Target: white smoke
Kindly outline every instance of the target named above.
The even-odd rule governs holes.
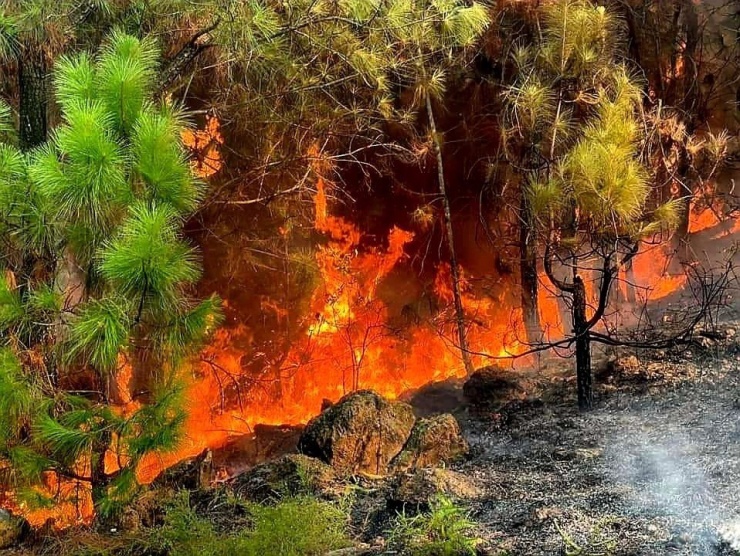
[[[740,554],[740,505],[737,501],[730,507],[716,496],[707,472],[708,464],[702,450],[706,438],[693,438],[681,434],[658,435],[650,423],[643,423],[638,426],[629,426],[630,431],[607,445],[611,446],[609,451],[610,471],[617,482],[628,487],[624,502],[636,516],[664,518],[673,525],[674,533],[679,531],[687,532],[691,543],[691,555],[717,555],[722,541]]]

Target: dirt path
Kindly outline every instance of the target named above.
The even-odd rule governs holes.
[[[664,379],[640,386],[630,385],[603,397],[595,411],[581,415],[570,400],[517,410],[506,425],[498,426],[487,416],[468,419],[466,427],[474,449],[474,457],[460,468],[483,486],[486,498],[475,507],[473,516],[482,526],[482,534],[492,546],[504,547],[511,555],[567,554],[595,555],[604,554],[635,555],[681,554],[686,555],[735,554],[716,532],[735,522],[738,541],[740,538],[740,362],[730,354],[723,359],[682,365],[681,372],[691,379],[672,385]],[[584,552],[564,552],[569,536]],[[662,367],[676,369],[676,365],[665,363]]]

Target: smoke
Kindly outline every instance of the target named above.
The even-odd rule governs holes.
[[[628,512],[636,517],[668,522],[668,536],[681,539],[679,544],[686,543],[689,553],[699,556],[723,554],[722,550],[732,549],[740,554],[740,516],[737,512],[738,503],[728,505],[713,487],[714,477],[718,476],[717,466],[722,462],[707,457],[707,443],[713,440],[699,434],[677,433],[661,434],[656,438],[661,427],[651,427],[649,423],[641,423],[639,427],[629,427],[622,436],[609,443],[610,474],[616,482],[627,487],[623,502]]]

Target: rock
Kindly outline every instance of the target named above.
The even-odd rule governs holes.
[[[463,394],[467,402],[473,407],[490,407],[491,405],[503,403],[521,391],[515,374],[494,366],[488,366],[475,371],[468,379],[463,386]]]
[[[388,465],[392,458],[398,454],[407,442],[416,419],[410,405],[400,402],[390,402],[371,391],[358,391],[346,396],[308,423],[299,441],[299,451],[306,455],[318,458],[329,464],[340,474],[344,475],[362,472],[383,476],[389,472]]]
[[[214,450],[213,458],[215,467],[222,476],[235,476],[263,462],[278,458],[286,454],[297,452],[298,441],[303,430],[303,426],[285,425],[272,425],[256,424],[253,429],[253,433],[234,438],[222,447]]]
[[[462,382],[458,379],[449,379],[441,382],[435,382],[425,385],[414,391],[409,392],[402,396],[401,400],[407,402],[412,406],[417,417],[428,417],[443,413],[451,413],[456,411],[460,407],[464,405],[462,389]]]
[[[631,356],[620,357],[612,362],[612,367],[615,373],[620,374],[635,374],[639,372],[641,366],[638,358],[634,355],[629,355]]]
[[[211,450],[206,449],[199,455],[195,457],[181,462],[167,469],[154,480],[151,485],[153,489],[168,487],[176,489],[194,490],[199,489],[206,489],[210,487],[214,479],[213,456]]]
[[[735,337],[737,333],[735,329],[731,328],[727,328],[729,329],[726,329],[725,334],[726,338],[731,339]]]
[[[458,421],[450,414],[444,414],[426,419],[419,419],[414,426],[407,442],[403,449],[391,462],[391,467],[397,471],[405,471],[411,468],[422,468],[450,462],[466,455],[469,451],[469,446],[462,434]]]
[[[236,496],[245,499],[258,502],[263,502],[273,499],[278,499],[284,496],[294,496],[300,494],[310,494],[323,497],[334,497],[340,493],[337,475],[332,467],[317,459],[301,454],[289,454],[277,459],[261,464],[235,477],[229,481],[229,485]]]
[[[428,509],[431,503],[437,496],[442,495],[457,499],[469,500],[478,498],[482,496],[482,491],[463,474],[442,468],[429,468],[425,469],[419,469],[407,474],[399,475],[388,499],[388,505],[390,509],[395,510],[409,509],[418,511]]]
[[[14,547],[24,540],[30,531],[30,525],[24,518],[16,516],[4,509],[0,509],[0,549],[6,549]]]

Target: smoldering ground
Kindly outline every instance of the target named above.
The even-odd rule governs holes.
[[[579,554],[657,555],[667,554],[696,555],[740,554],[740,536],[740,362],[730,353],[720,359],[651,363],[656,376],[647,383],[623,385],[602,394],[596,411],[580,415],[568,397],[568,385],[564,385],[561,399],[556,391],[543,407],[521,408],[507,416],[507,424],[500,426],[489,415],[473,417],[466,423],[473,442],[475,455],[462,469],[477,480],[486,492],[474,506],[474,516],[481,524],[481,534],[491,546],[503,547],[510,554],[565,554],[569,541],[585,550]]]

